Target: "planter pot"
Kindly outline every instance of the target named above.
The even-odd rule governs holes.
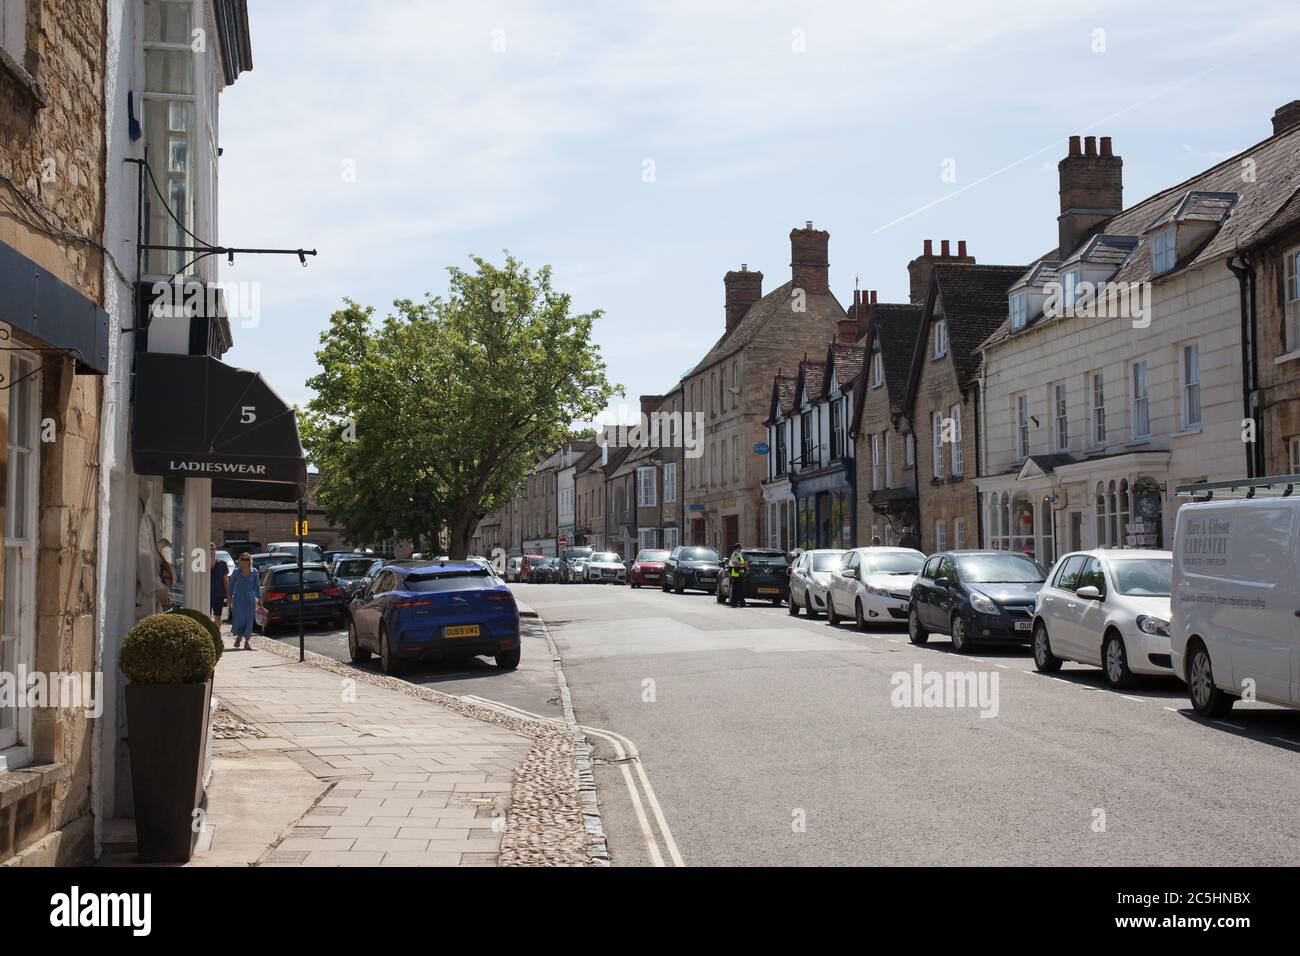
[[[125,692],[139,862],[188,862],[198,835],[192,816],[200,801],[212,685],[210,680],[203,684],[127,684]]]

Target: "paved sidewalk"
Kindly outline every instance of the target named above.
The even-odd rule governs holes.
[[[262,787],[259,799],[242,800],[243,807],[253,806],[280,835],[247,864],[285,866],[419,865],[423,866],[498,865],[515,770],[523,764],[533,743],[528,737],[395,690],[259,650],[233,650],[230,639],[217,670],[214,693],[229,711],[252,727],[228,721],[213,751],[216,770],[209,794],[208,821],[214,833],[192,861],[199,865],[237,862],[241,851],[265,838],[246,831],[235,846],[233,830],[257,830],[254,824],[230,813],[224,795],[253,790],[269,769],[302,768],[297,783]]]

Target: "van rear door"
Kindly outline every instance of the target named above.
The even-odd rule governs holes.
[[[1232,641],[1232,672],[1235,693],[1242,693],[1248,680],[1253,682],[1257,698],[1285,704],[1293,700],[1298,610],[1294,569],[1296,565],[1296,502],[1279,500],[1242,501],[1206,516],[1229,524],[1229,528],[1213,527],[1209,531],[1228,534],[1229,550],[1222,591],[1212,596],[1217,603],[1211,618],[1219,630]]]

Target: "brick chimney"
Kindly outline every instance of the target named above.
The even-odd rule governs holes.
[[[1276,135],[1300,123],[1300,100],[1294,100],[1276,109],[1272,117],[1273,133]]]
[[[1061,214],[1058,218],[1058,257],[1064,259],[1122,209],[1122,159],[1112,153],[1111,137],[1101,137],[1099,150],[1097,138],[1090,136],[1084,138],[1082,151],[1080,147],[1081,136],[1076,135],[1069,138],[1068,155],[1058,163]]]
[[[935,265],[966,264],[975,264],[976,260],[967,254],[966,240],[959,240],[956,255],[950,254],[950,241],[942,240],[940,254],[934,255],[932,240],[925,239],[922,254],[908,264],[909,277],[910,281],[909,300],[912,304],[923,304],[927,294],[932,270]]]
[[[742,264],[740,271],[729,271],[724,275],[726,331],[731,331],[742,318],[750,306],[762,297],[762,272],[749,272],[746,264]]]
[[[803,289],[807,295],[829,295],[828,262],[828,247],[829,233],[824,230],[815,230],[810,220],[803,229],[793,229],[790,234],[792,257],[792,273],[793,287]]]
[[[640,413],[648,418],[661,407],[663,395],[642,395],[639,397]]]
[[[857,318],[850,317],[837,321],[837,327],[836,344],[843,345],[852,345],[856,341],[859,325]]]

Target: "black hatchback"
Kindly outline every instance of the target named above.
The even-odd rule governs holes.
[[[722,559],[714,548],[699,546],[680,546],[673,549],[665,562],[661,580],[661,588],[665,591],[672,590],[680,595],[685,589],[701,590],[712,593],[716,590]]]
[[[758,549],[742,548],[741,552],[746,564],[746,570],[741,578],[742,596],[745,600],[771,600],[774,606],[778,606],[788,598],[789,576],[787,572],[789,562],[785,552],[773,549]],[[730,557],[722,569],[722,575],[718,582],[716,593],[718,604],[729,600],[734,579],[730,575]]]
[[[279,625],[297,624],[300,613],[304,624],[326,624],[339,629],[344,623],[346,606],[341,589],[326,567],[320,563],[309,563],[302,566],[302,601],[299,607],[299,572],[296,564],[282,564],[269,567],[262,572],[261,587],[261,605],[255,612],[254,621],[263,634],[268,636]]]
[[[909,607],[909,636],[913,644],[924,644],[932,633],[951,635],[953,649],[960,653],[967,653],[975,643],[1030,644],[1032,637],[1032,625],[1036,596],[1046,578],[1046,570],[1032,558],[1015,552],[962,550],[936,553],[928,558],[913,583]]]

